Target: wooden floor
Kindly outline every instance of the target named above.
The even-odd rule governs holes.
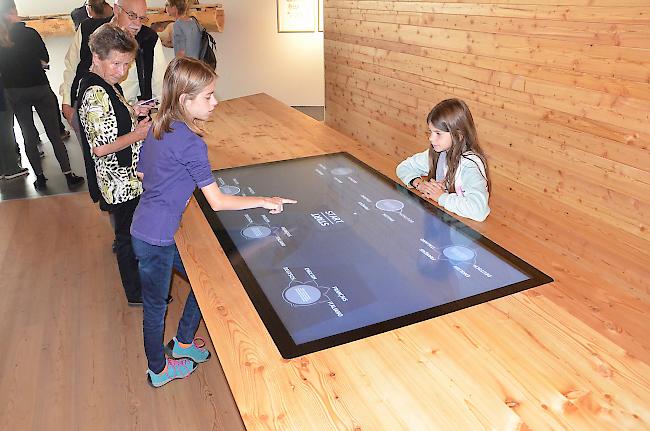
[[[204,364],[187,380],[173,382],[160,389],[152,389],[145,380],[146,361],[142,341],[142,308],[127,307],[111,245],[113,236],[108,220],[92,205],[86,192],[62,196],[2,202],[0,208],[0,333],[4,334],[3,344],[5,348],[0,363],[0,430],[213,430],[236,431],[244,429],[217,358]],[[177,277],[172,288],[173,301],[168,312],[166,338],[173,337],[189,285]],[[205,327],[201,325],[198,335],[205,337],[212,349]]]

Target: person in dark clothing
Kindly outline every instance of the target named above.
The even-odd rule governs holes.
[[[76,31],[82,22],[90,18],[101,18],[110,17],[112,14],[112,8],[105,0],[87,0],[82,6],[74,9],[70,14]]]
[[[42,64],[49,62],[49,55],[43,41],[38,32],[19,21],[15,5],[13,0],[0,0],[0,70],[8,99],[23,133],[26,154],[37,178],[34,185],[37,190],[45,189],[47,179],[43,172],[38,148],[39,134],[34,123],[32,108],[35,108],[45,128],[46,133],[54,149],[55,154],[69,187],[76,188],[84,182],[84,178],[76,176],[71,169],[67,150],[62,141],[57,118],[57,110],[49,83]]]
[[[16,143],[13,128],[14,123],[13,118],[13,113],[5,97],[5,91],[0,75],[0,179],[11,179],[20,177],[29,174],[28,168],[23,168],[20,163],[20,156],[16,149]]]

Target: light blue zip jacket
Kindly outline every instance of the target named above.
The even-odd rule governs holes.
[[[455,180],[455,191],[450,193],[444,193],[438,198],[438,202],[443,208],[460,216],[469,218],[478,221],[484,221],[490,212],[488,201],[489,196],[485,174],[485,168],[480,158],[471,152],[465,152],[460,160],[460,166],[456,173]],[[418,177],[427,176],[429,169],[428,155],[429,149],[410,157],[403,161],[397,166],[396,173],[399,178],[408,188],[412,188],[411,181]]]

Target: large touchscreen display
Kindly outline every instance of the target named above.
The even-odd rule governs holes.
[[[285,206],[284,212],[274,215],[263,209],[213,212],[199,191],[196,197],[262,319],[284,357],[292,357],[362,338],[510,294],[551,281],[547,276],[462,223],[346,153],[338,153],[214,171],[215,180],[223,193],[244,196],[282,196],[296,199],[299,203]]]

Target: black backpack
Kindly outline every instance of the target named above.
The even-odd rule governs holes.
[[[196,17],[192,17],[201,31],[201,45],[199,53],[198,59],[202,61],[212,68],[212,69],[216,70],[217,62],[215,52],[216,47],[216,43],[214,39],[210,34],[199,22]]]

